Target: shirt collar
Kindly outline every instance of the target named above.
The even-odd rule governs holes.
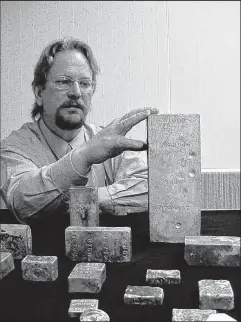
[[[67,142],[60,137],[58,136],[49,129],[46,125],[42,118],[40,118],[39,122],[39,126],[42,133],[49,147],[56,156],[59,159],[66,155],[69,152],[73,149],[79,146],[80,146],[86,141],[84,127],[81,127],[80,131],[78,133],[72,141],[68,142]]]

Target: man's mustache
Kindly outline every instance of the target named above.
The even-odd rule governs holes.
[[[87,110],[86,106],[84,104],[76,102],[67,102],[60,106],[60,110],[62,108],[73,107],[78,108],[83,110]]]

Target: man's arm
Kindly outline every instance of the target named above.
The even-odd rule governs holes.
[[[89,179],[76,172],[71,163],[71,152],[56,162],[40,168],[22,151],[12,148],[5,148],[3,147],[1,151],[1,186],[0,193],[7,206],[15,215],[19,221],[24,223],[28,217],[37,217],[39,212],[44,208],[46,216],[58,208],[62,200],[63,194],[67,192],[71,184],[78,185],[85,185]]]
[[[58,198],[68,191],[71,185],[85,185],[88,179],[85,177],[92,165],[102,163],[108,159],[115,157],[128,150],[138,151],[146,148],[146,144],[142,141],[129,139],[124,136],[134,125],[139,123],[153,113],[158,113],[157,109],[142,109],[134,110],[120,118],[113,121],[85,144],[75,149],[59,160],[49,165],[39,168],[23,150],[18,151],[17,146],[14,151],[8,147],[2,148],[1,155],[5,168],[5,178],[2,182],[0,191],[3,198],[7,205],[14,213],[20,221],[24,221],[25,218],[36,215],[43,207],[49,207],[52,212],[60,202]],[[48,215],[48,210],[44,212]]]

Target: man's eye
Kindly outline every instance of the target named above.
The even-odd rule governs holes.
[[[57,80],[54,82],[58,85],[64,85],[69,84],[72,82],[69,80]]]
[[[80,81],[79,83],[81,87],[86,88],[90,86],[91,86],[91,82],[87,81]]]

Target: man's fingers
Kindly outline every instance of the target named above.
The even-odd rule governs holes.
[[[122,121],[126,119],[127,119],[133,115],[135,115],[141,112],[143,112],[147,110],[148,109],[142,108],[138,108],[140,109],[136,109],[132,110],[124,115],[125,116],[123,116],[119,119]]]
[[[123,137],[122,144],[123,151],[126,150],[134,151],[138,151],[147,150],[147,143],[143,142],[144,141],[129,139],[125,137]]]
[[[137,114],[135,114],[121,121],[121,124],[123,128],[125,134],[135,125],[139,123],[148,117],[151,113],[149,110],[143,110]]]
[[[151,107],[145,107],[147,108],[143,108],[135,109],[129,112],[119,119],[122,121],[132,116],[132,115],[136,115],[136,114],[144,112],[148,110],[152,113],[150,114],[157,114],[158,112],[159,111],[155,108]]]

